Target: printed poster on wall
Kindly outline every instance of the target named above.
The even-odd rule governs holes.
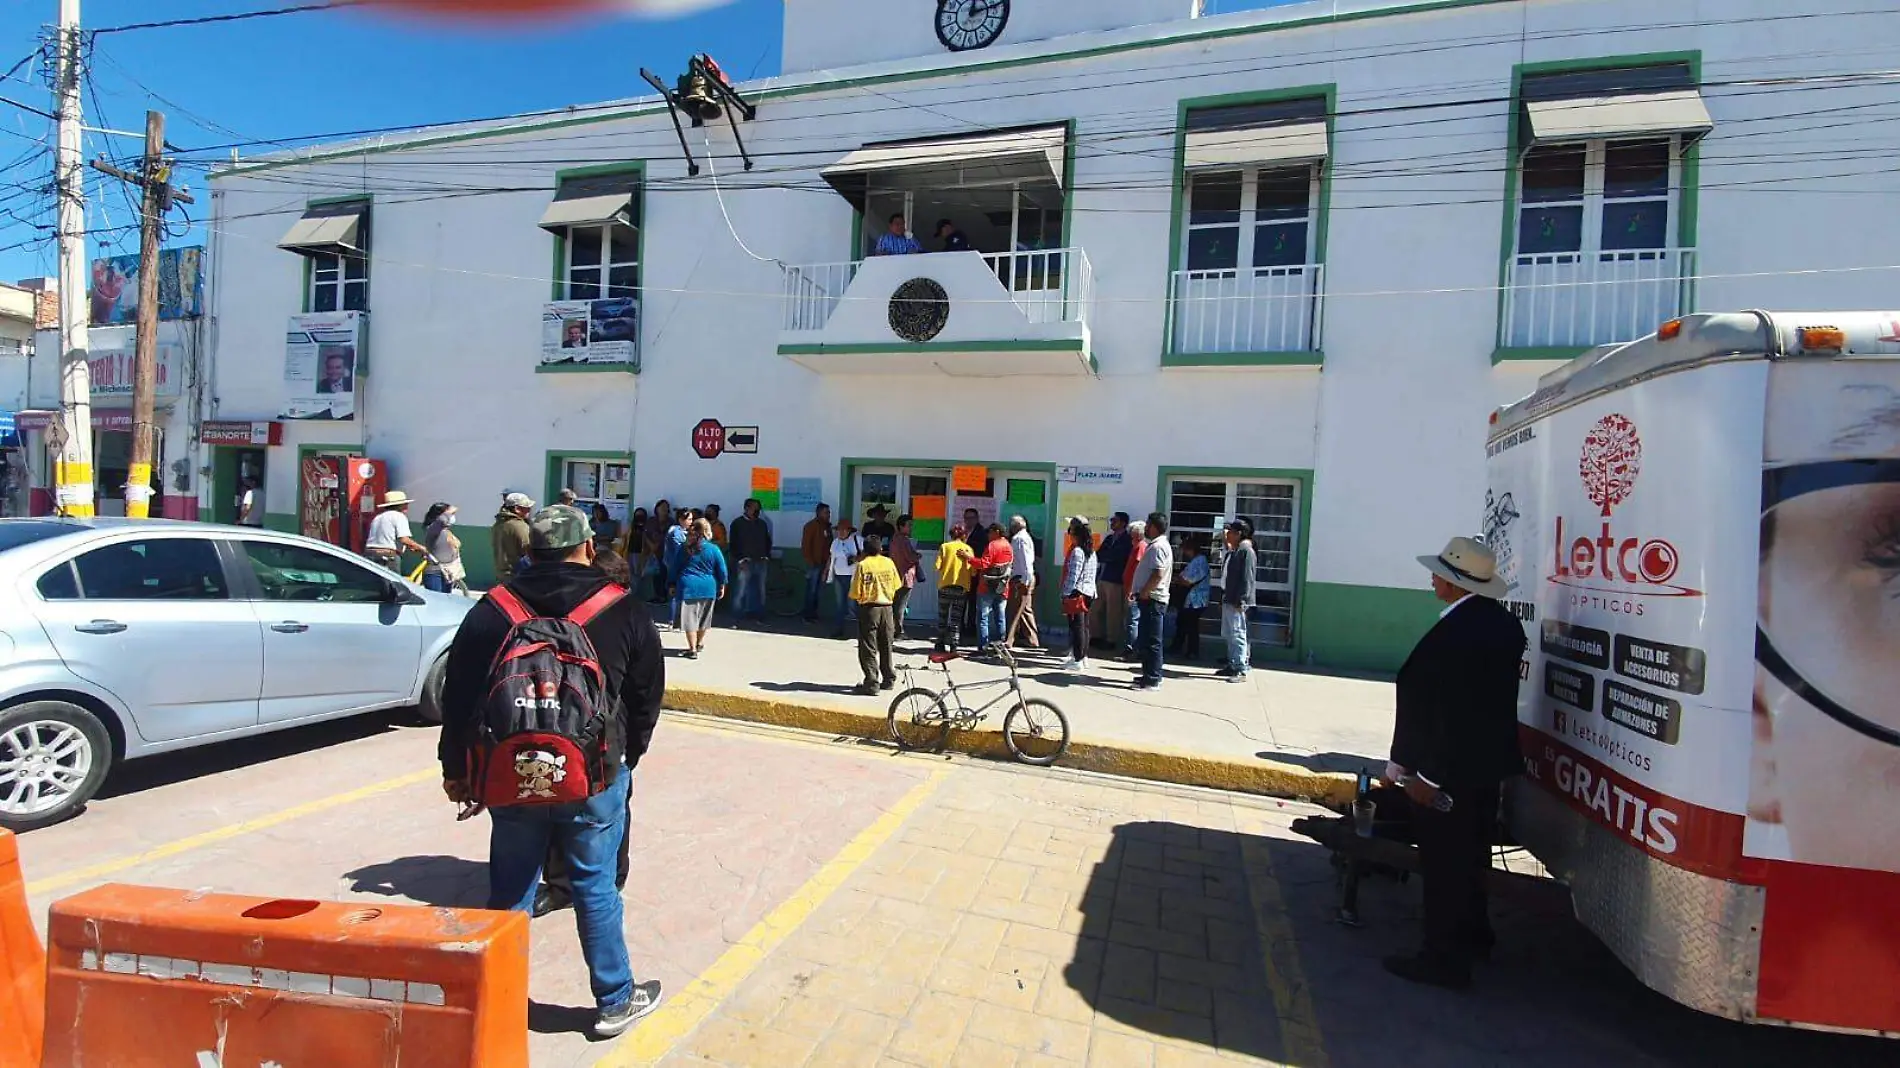
[[[1060,509],[1064,532],[1064,557],[1073,545],[1067,535],[1067,518],[1079,515],[1088,520],[1096,547],[1099,547],[1107,532],[1111,510],[1110,494],[1105,493],[1065,490],[1060,495]]]
[[[284,419],[349,421],[355,419],[355,393],[363,323],[362,312],[344,311],[290,316],[285,355],[284,374],[286,399],[280,413]]]
[[[963,524],[965,512],[973,508],[978,514],[978,522],[985,527],[998,523],[1000,514],[999,503],[994,497],[957,495],[953,499],[951,521],[952,525]]]
[[[639,342],[639,302],[632,297],[598,300],[557,301],[544,305],[541,365],[546,366],[569,364],[623,364],[637,370]]]
[[[137,318],[140,285],[139,274],[140,255],[130,254],[94,260],[91,265],[90,322],[96,326],[134,323]],[[160,250],[158,264],[159,320],[166,321],[202,316],[204,303],[203,248],[194,246]]]

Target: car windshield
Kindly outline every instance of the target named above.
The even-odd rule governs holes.
[[[77,533],[86,529],[83,525],[55,520],[20,520],[0,521],[0,552],[56,537]]]

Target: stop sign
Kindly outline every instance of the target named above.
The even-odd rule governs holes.
[[[711,459],[718,457],[724,450],[725,428],[718,420],[708,418],[702,420],[695,426],[692,436],[693,449],[700,458]]]

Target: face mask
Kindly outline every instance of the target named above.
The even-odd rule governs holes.
[[[443,523],[447,526],[455,526],[458,520],[458,516],[452,512],[442,517]]]

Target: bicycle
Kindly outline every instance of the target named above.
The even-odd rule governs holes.
[[[993,650],[1009,670],[1008,678],[957,684],[950,676],[949,663],[963,657],[959,652],[934,652],[928,662],[944,669],[947,686],[940,691],[912,684],[911,669],[905,668],[907,687],[892,700],[886,725],[893,740],[903,750],[939,749],[946,743],[952,727],[968,730],[983,722],[992,706],[1013,696],[1015,703],[1003,719],[1003,738],[1008,751],[1018,762],[1047,767],[1059,760],[1069,747],[1069,726],[1065,715],[1049,700],[1024,696],[1015,658],[1005,646],[997,645]],[[963,692],[1004,685],[1008,691],[974,709],[963,702]]]

